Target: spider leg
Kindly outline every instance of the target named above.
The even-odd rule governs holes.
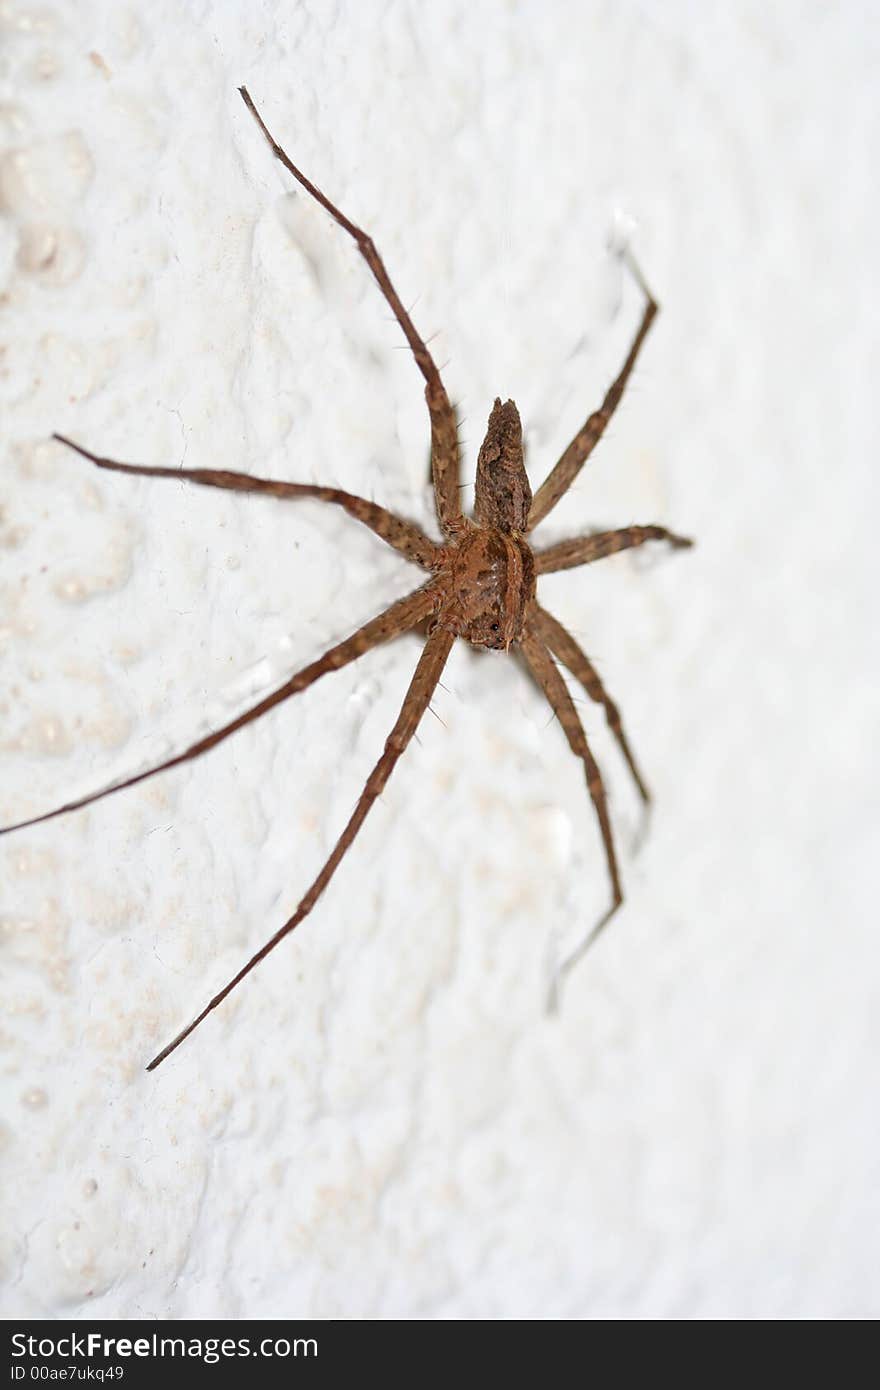
[[[527,628],[520,641],[520,649],[528,667],[540,686],[561,724],[572,751],[583,762],[589,791],[598,819],[605,852],[612,893],[612,904],[571,955],[556,966],[548,1006],[552,1010],[556,1009],[562,981],[607,924],[622,903],[623,899],[605,790],[600,771],[592,755],[576,708],[562,676],[547,646],[534,629]]]
[[[256,965],[276,947],[311,912],[353,842],[371,807],[384,788],[398,760],[410,742],[431,699],[455,639],[452,634],[437,627],[429,637],[416,668],[397,720],[387,740],[382,754],[368,778],[354,811],[328,859],[290,918],[250,959],[186,1028],[149,1063],[147,1070],[153,1070],[188,1037],[212,1010],[216,1008]]]
[[[228,737],[290,697],[303,691],[328,672],[337,670],[356,660],[371,649],[415,627],[436,609],[437,599],[430,583],[391,606],[359,629],[347,639],[304,668],[246,712],[193,744],[181,753],[136,775],[65,804],[49,812],[0,828],[0,835],[47,821],[89,805],[113,793],[135,785],[159,773],[189,761],[212,749]]]
[[[531,531],[555,506],[570,487],[602,436],[623,395],[640,350],[659,308],[633,258],[627,254],[624,259],[645,296],[646,302],[641,323],[621,371],[608,390],[599,410],[591,414],[571,442],[534,496],[530,510],[527,529]]]
[[[651,540],[665,540],[675,548],[690,548],[694,543],[691,539],[679,536],[660,526],[649,525],[628,527],[560,542],[542,551],[535,551],[536,574],[543,574],[573,568],[599,560],[616,553],[639,546]]]
[[[440,562],[441,549],[414,524],[367,500],[333,487],[274,481],[239,472],[204,469],[183,469],[129,464],[98,456],[57,432],[53,438],[103,469],[132,474],[181,480],[216,488],[267,495],[283,499],[315,499],[338,505],[408,559],[428,570]]]
[[[460,453],[456,418],[437,367],[425,343],[418,333],[393,286],[383,262],[370,236],[350,221],[293,163],[268,130],[246,88],[240,87],[240,94],[276,157],[308,193],[318,201],[335,220],[355,241],[403,332],[426,384],[425,392],[431,423],[431,458],[437,516],[444,534],[451,536],[460,531],[463,525],[459,487]]]
[[[569,632],[555,617],[535,603],[532,609],[534,625],[554,656],[560,661],[581,684],[591,699],[604,707],[608,724],[628,765],[641,797],[647,806],[651,798],[627,741],[618,707],[607,693],[597,672],[587,656]]]

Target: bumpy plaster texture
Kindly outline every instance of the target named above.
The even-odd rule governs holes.
[[[665,307],[615,428],[546,533],[634,521],[665,521],[700,538],[689,556],[634,555],[545,581],[546,599],[583,639],[622,703],[658,808],[641,850],[637,807],[596,710],[582,707],[612,788],[628,890],[627,908],[571,983],[561,1020],[543,1016],[547,960],[605,904],[603,859],[580,772],[542,703],[511,661],[457,651],[423,728],[318,912],[156,1075],[143,1065],[289,911],[332,843],[390,726],[418,652],[411,638],[334,677],[197,763],[89,810],[0,842],[4,1214],[0,1255],[6,1316],[875,1316],[879,1143],[871,1069],[878,1049],[877,923],[868,914],[877,853],[876,632],[871,626],[877,504],[877,20],[872,6],[522,3],[351,4],[4,0],[0,7],[0,363],[3,422],[0,530],[0,820],[36,812],[167,754],[253,698],[411,585],[416,573],[342,515],[100,474],[47,440],[53,429],[124,460],[234,467],[343,485],[427,520],[426,421],[418,375],[354,248],[276,168],[234,89],[243,80],[301,164],[373,233],[460,401],[470,468],[495,393],[517,399],[537,480],[599,397],[623,355],[641,306],[606,246],[629,234]]]

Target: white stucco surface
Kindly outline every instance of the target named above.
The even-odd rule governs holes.
[[[642,307],[607,244],[628,235],[664,306],[631,389],[602,447],[545,529],[549,539],[595,526],[660,521],[699,539],[691,554],[636,553],[542,582],[542,598],[579,635],[619,701],[657,802],[643,846],[636,802],[596,707],[579,704],[612,793],[627,893],[625,909],[571,982],[559,1020],[544,1016],[547,962],[605,907],[605,864],[582,776],[549,712],[512,661],[457,649],[423,727],[329,891],[308,922],[154,1075],[143,1066],[292,910],[337,836],[394,719],[419,648],[406,638],[325,681],[199,761],[86,810],[0,841],[2,1311],[8,1317],[875,1317],[879,1191],[877,852],[878,181],[878,14],[871,4],[362,3],[3,0],[0,6],[0,824],[35,814],[166,756],[240,709],[420,580],[417,572],[336,512],[101,474],[48,440],[54,429],[120,460],[233,468],[344,486],[430,523],[426,421],[419,376],[355,248],[276,166],[235,91],[242,81],[299,164],[371,232],[460,404],[469,481],[493,396],[514,396],[526,425],[531,477],[538,483],[617,371]]]

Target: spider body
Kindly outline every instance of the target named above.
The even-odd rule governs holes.
[[[354,840],[426,711],[456,637],[478,646],[516,653],[547,698],[576,757],[581,761],[602,838],[611,886],[611,905],[572,955],[558,967],[554,988],[619,908],[623,899],[604,785],[558,662],[604,710],[607,722],[645,803],[650,797],[629,747],[618,710],[585,652],[566,629],[539,604],[535,584],[541,574],[577,567],[657,539],[680,549],[692,543],[658,525],[634,526],[564,540],[544,550],[532,548],[531,533],[567,491],[599,441],[622,396],[658,307],[633,261],[628,264],[645,297],[644,315],[626,360],[599,408],[587,418],[533,497],[524,465],[521,421],[514,402],[495,400],[477,462],[474,517],[462,514],[457,420],[437,367],[402,304],[371,238],[347,218],[292,162],[270,134],[245,88],[239,92],[277,159],[353,239],[406,338],[424,382],[431,432],[431,465],[437,518],[445,540],[438,544],[415,524],[368,500],[331,486],[285,482],[226,470],[184,469],[123,463],[97,455],[58,434],[53,437],[99,467],[114,472],[189,481],[199,485],[289,500],[312,499],[340,507],[430,576],[425,583],[299,671],[242,714],[163,763],[48,812],[3,828],[2,834],[73,811],[197,757],[323,677],[406,631],[427,630],[426,641],[395,725],[330,856],[292,914],[186,1028],[149,1063],[150,1070],[159,1065],[313,909]]]
[[[444,598],[439,620],[441,627],[474,645],[506,651],[523,636],[528,609],[536,594],[536,570],[534,556],[525,534],[532,495],[524,463],[521,421],[514,402],[496,400],[489,417],[486,435],[478,455],[474,520],[464,517],[449,527],[450,541],[444,552],[441,583]]]
[[[446,548],[447,557],[439,573],[440,592],[443,596],[438,622],[448,631],[474,645],[505,651],[522,636],[529,604],[534,600],[536,589],[535,562],[530,546],[524,537],[492,528],[471,525],[463,534],[461,539]]]

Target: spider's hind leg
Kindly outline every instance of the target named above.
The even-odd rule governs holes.
[[[590,415],[563,453],[533,498],[528,523],[528,531],[532,530],[546,517],[573,484],[583,466],[600,440],[623,395],[643,344],[653,321],[660,309],[631,253],[624,252],[624,260],[646,300],[641,322],[622,368],[606,393],[601,407]]]
[[[239,87],[240,95],[277,159],[301,185],[353,239],[406,338],[415,361],[425,382],[425,394],[431,425],[431,458],[437,518],[445,535],[456,535],[464,525],[459,491],[460,449],[456,416],[436,365],[426,343],[418,333],[393,284],[382,259],[371,237],[353,222],[312,182],[297,168],[269,131],[246,88]]]
[[[439,562],[441,550],[418,526],[373,502],[337,488],[318,484],[303,484],[263,478],[237,471],[208,469],[189,469],[130,464],[97,455],[63,435],[54,433],[54,439],[102,469],[126,474],[184,481],[214,488],[274,497],[283,500],[311,499],[337,505],[408,559],[427,570],[435,568]]]

